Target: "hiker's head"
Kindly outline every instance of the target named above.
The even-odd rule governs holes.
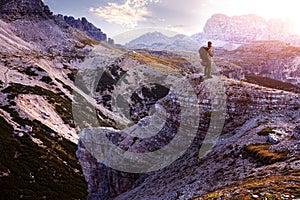
[[[209,48],[212,47],[212,42],[210,41],[208,41],[208,46]]]

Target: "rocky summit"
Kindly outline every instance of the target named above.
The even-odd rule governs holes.
[[[9,20],[14,20],[22,18],[25,16],[29,17],[30,16],[40,17],[45,18],[52,15],[52,13],[49,8],[49,7],[44,4],[43,1],[39,0],[1,0],[0,3],[0,14],[2,18],[2,19]]]
[[[203,32],[192,35],[192,38],[202,45],[208,40],[214,40],[214,46],[222,47],[228,50],[233,50],[237,48],[242,44],[254,41],[259,41],[277,40],[288,43],[294,45],[299,46],[300,42],[300,36],[293,33],[293,27],[291,22],[287,20],[273,19],[268,20],[259,16],[253,14],[232,16],[231,17],[223,14],[214,14],[207,20],[203,28]]]
[[[291,24],[284,21],[278,20],[265,20],[265,19],[255,15],[245,15],[229,17],[225,15],[221,14],[215,14],[209,19],[207,21],[203,29],[204,37],[208,38],[234,42],[247,42],[255,40],[273,40],[285,38],[291,33]]]
[[[79,20],[61,15],[53,15],[42,1],[1,1],[0,30],[0,199],[116,199],[120,200],[135,199],[143,200],[190,199],[300,199],[300,142],[300,88],[298,76],[299,72],[299,47],[280,41],[246,41],[235,49],[216,48],[212,78],[204,76],[204,68],[200,63],[198,52],[149,49],[128,49],[115,46],[102,38],[101,30],[92,25],[84,18]]]
[[[109,43],[113,43],[113,40],[109,38],[107,38],[107,35],[101,31],[102,30],[96,27],[85,18],[84,17],[80,19],[75,19],[74,17],[70,16],[63,16],[64,20],[70,25],[81,31],[85,32],[87,35],[94,39],[98,41],[108,41]],[[59,15],[59,17],[63,17],[62,16]]]

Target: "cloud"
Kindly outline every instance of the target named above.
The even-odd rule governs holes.
[[[95,8],[90,8],[89,10],[90,12],[95,14],[99,17],[111,23],[115,23],[121,25],[132,28],[136,26],[137,26],[138,22],[146,22],[149,17],[151,17],[151,14],[147,7],[148,7],[149,4],[154,3],[158,3],[161,1],[159,0],[125,0],[124,4],[120,4],[108,2],[107,6]]]

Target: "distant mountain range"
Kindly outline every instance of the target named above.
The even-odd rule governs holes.
[[[126,47],[131,48],[141,48],[154,49],[167,50],[188,51],[194,51],[198,49],[198,46],[196,42],[191,38],[185,35],[181,34],[176,35],[172,37],[169,37],[159,32],[155,31],[156,32],[150,32],[143,35],[125,44]]]
[[[273,20],[266,20],[263,18],[252,14],[250,15],[245,15],[229,17],[223,14],[215,14],[209,19],[207,21],[203,29],[203,32],[188,36],[180,34],[172,37],[169,37],[158,32],[147,33],[127,43],[126,46],[130,48],[144,48],[160,50],[180,50],[194,51],[198,49],[200,45],[205,45],[210,39],[215,47],[221,47],[228,50],[233,50],[237,48],[242,44],[248,43],[252,41],[261,40],[279,40],[295,45],[300,45],[300,37],[292,33],[292,29],[291,24],[285,21],[272,19]]]

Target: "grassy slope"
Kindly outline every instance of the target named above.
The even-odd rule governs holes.
[[[282,176],[282,175],[265,177],[260,179],[254,178],[250,178],[246,180],[238,185],[230,187],[225,188],[202,196],[195,199],[196,200],[216,200],[220,199],[240,200],[240,199],[247,200],[252,200],[254,195],[258,196],[257,200],[279,200],[283,199],[283,195],[287,195],[290,197],[287,199],[294,199],[300,197],[299,179],[300,173],[296,171],[294,172],[290,172]]]
[[[0,118],[0,191],[0,199],[18,199],[22,197],[24,199],[40,199],[44,198],[53,199],[85,199],[87,195],[87,186],[81,171],[81,167],[77,160],[75,153],[77,149],[77,145],[65,140],[61,140],[59,136],[51,137],[50,134],[55,132],[34,119],[33,121],[21,118],[15,110],[13,106],[13,101],[10,101],[11,105],[2,107],[2,109],[9,113],[15,122],[22,126],[27,125],[32,127],[32,131],[23,133],[23,137],[15,136],[13,128],[2,118]],[[59,113],[66,123],[70,122],[70,116],[63,112],[64,108],[71,108],[71,102],[65,97],[43,89],[38,87],[23,86],[18,84],[13,85],[3,91],[8,94],[8,98],[13,100],[16,95],[22,93],[30,93],[34,94],[45,95],[51,103],[55,105],[55,109]],[[44,147],[39,146],[31,140],[31,137],[37,138],[43,142]],[[9,176],[1,176],[1,172],[9,173]]]

